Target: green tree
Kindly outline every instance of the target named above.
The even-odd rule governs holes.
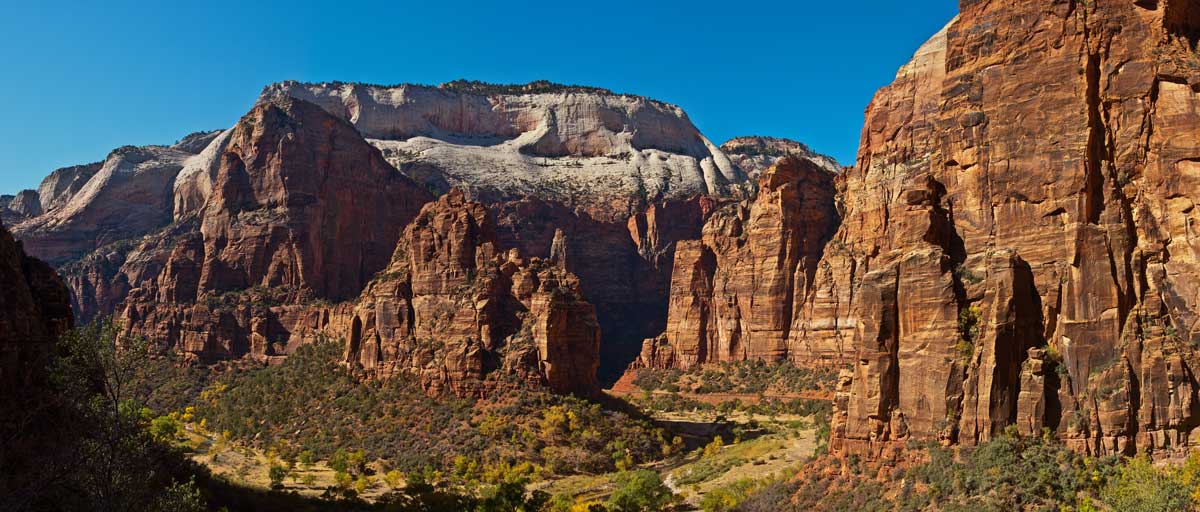
[[[298,460],[306,469],[311,467],[315,462],[316,458],[314,452],[311,450],[303,450],[299,455]]]
[[[64,334],[47,361],[40,361],[39,377],[29,385],[19,387],[19,395],[9,396],[10,389],[0,389],[0,477],[0,510],[46,509],[51,510],[193,510],[204,507],[195,486],[187,482],[185,460],[150,432],[152,414],[145,413],[151,389],[138,384],[138,376],[146,372],[154,353],[152,345],[141,338],[125,338],[118,344],[118,329],[109,323],[98,322]]]
[[[1176,471],[1162,470],[1154,467],[1148,457],[1141,455],[1130,460],[1119,468],[1116,475],[1104,488],[1101,494],[1101,500],[1113,509],[1128,512],[1161,512],[1191,510],[1193,505],[1188,487]]]
[[[340,473],[348,472],[350,467],[348,455],[346,451],[342,449],[337,449],[330,459],[329,464],[334,471]]]
[[[168,415],[163,415],[153,419],[150,424],[150,432],[158,441],[168,442],[174,440],[181,430],[179,423],[176,419]]]
[[[283,487],[283,482],[288,473],[287,469],[285,467],[278,465],[271,465],[268,471],[269,480],[270,480],[272,488],[277,489]]]
[[[609,508],[616,512],[654,512],[663,510],[674,498],[673,492],[663,484],[660,477],[656,472],[648,470],[638,470],[618,474],[614,479],[617,489],[610,498],[608,504]]]

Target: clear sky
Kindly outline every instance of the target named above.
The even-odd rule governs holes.
[[[717,144],[736,135],[770,135],[797,139],[852,165],[866,107],[875,90],[891,81],[900,66],[957,12],[957,0],[761,1],[655,0],[527,1],[489,2],[453,1],[322,2],[306,0],[279,2],[97,2],[0,1],[0,190],[0,194],[35,187],[48,172],[60,166],[102,160],[111,149],[123,145],[168,144],[193,131],[230,127],[250,107],[264,85],[280,80],[440,83],[459,78],[518,84],[538,79],[595,86],[652,97],[682,106],[700,129]]]

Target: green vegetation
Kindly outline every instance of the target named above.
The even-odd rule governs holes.
[[[979,329],[982,311],[979,306],[973,304],[959,311],[958,325],[959,339],[956,345],[956,349],[961,357],[964,361],[970,358],[974,352],[974,344],[979,334]]]
[[[228,431],[232,439],[294,457],[306,450],[318,458],[329,459],[334,470],[362,475],[367,462],[381,460],[388,466],[408,473],[435,469],[464,482],[487,482],[488,476],[527,464],[525,474],[542,476],[578,473],[602,473],[616,470],[619,462],[638,464],[660,458],[671,437],[649,422],[575,398],[554,396],[544,392],[518,389],[482,401],[446,397],[430,398],[411,378],[363,382],[338,363],[342,348],[334,343],[320,343],[302,347],[281,365],[221,376],[204,392],[195,412],[215,431]]]
[[[4,439],[0,463],[0,510],[165,510],[198,511],[206,509],[188,464],[171,444],[179,424],[171,417],[156,417],[145,405],[145,398],[131,382],[149,355],[149,344],[139,340],[127,340],[119,351],[114,342],[117,331],[110,325],[97,324],[66,334],[46,367],[33,384],[0,391],[0,439]]]
[[[788,362],[766,362],[754,360],[699,367],[688,371],[649,369],[641,369],[633,383],[642,389],[651,391],[686,392],[701,394],[723,393],[734,394],[758,394],[763,393],[784,394],[818,390],[831,390],[837,379],[837,370],[830,368],[815,369],[796,366]]]
[[[652,512],[664,510],[674,500],[674,495],[663,483],[662,479],[656,472],[647,470],[637,470],[618,474],[614,479],[617,488],[610,498],[608,508],[614,512]]]
[[[979,446],[954,450],[934,444],[925,447],[928,459],[903,471],[890,463],[869,465],[852,456],[845,461],[825,456],[805,466],[801,479],[758,482],[750,493],[739,492],[740,485],[731,490],[709,493],[704,500],[704,510],[726,510],[726,499],[743,511],[914,510],[971,511],[975,510],[1116,511],[1150,512],[1200,510],[1200,455],[1193,454],[1184,464],[1156,467],[1146,456],[1123,460],[1117,457],[1088,457],[1075,452],[1051,437],[1021,436],[1012,427],[999,436]],[[882,482],[878,477],[881,471],[888,476]]]

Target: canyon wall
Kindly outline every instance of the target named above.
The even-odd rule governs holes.
[[[825,323],[830,317],[853,329],[853,365],[843,376],[836,404],[833,449],[877,457],[915,438],[974,444],[988,439],[1010,424],[1031,435],[1047,429],[1077,449],[1096,454],[1183,449],[1194,443],[1200,416],[1196,400],[1197,289],[1194,224],[1197,181],[1200,57],[1195,51],[1198,8],[1189,3],[1099,0],[1092,2],[960,2],[961,14],[925,45],[868,107],[857,166],[845,175],[843,220],[826,253],[806,322]]]
[[[256,303],[276,307],[354,300],[373,274],[384,268],[404,227],[422,204],[456,186],[494,214],[500,250],[518,249],[525,258],[555,259],[577,277],[605,332],[602,378],[611,382],[636,355],[642,339],[664,329],[675,241],[700,237],[701,226],[721,198],[751,194],[742,170],[702,136],[680,108],[650,99],[592,88],[536,82],[518,87],[464,82],[430,86],[282,82],[265,88],[256,107],[231,129],[195,133],[170,146],[116,149],[104,162],[59,169],[46,178],[39,189],[4,199],[3,217],[20,223],[14,231],[33,253],[59,266],[72,290],[72,303],[81,321],[115,316],[203,361],[254,354],[272,359],[287,352],[288,321],[270,319],[234,304]]]
[[[711,215],[699,240],[680,242],[675,250],[666,331],[656,338],[647,339],[633,367],[690,368],[700,364],[745,360],[790,360],[799,364],[840,359],[840,345],[814,345],[804,329],[810,327],[797,322],[810,296],[815,293],[814,280],[827,241],[837,226],[835,174],[811,159],[792,156],[782,159],[760,175],[755,199],[727,205]]]

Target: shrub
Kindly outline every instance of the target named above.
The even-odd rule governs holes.
[[[287,469],[278,465],[271,465],[268,471],[268,475],[272,488],[278,489],[283,487],[283,482],[288,473]]]
[[[1142,455],[1131,459],[1117,469],[1115,477],[1111,479],[1101,492],[1101,500],[1114,510],[1134,512],[1161,512],[1191,510],[1194,504],[1190,495],[1190,489],[1181,472],[1174,470],[1162,470],[1154,467],[1147,456]]]
[[[664,485],[658,473],[648,470],[637,470],[637,471],[619,473],[613,480],[617,487],[609,500],[608,507],[615,512],[654,512],[663,510],[673,500],[674,496],[670,489]]]

